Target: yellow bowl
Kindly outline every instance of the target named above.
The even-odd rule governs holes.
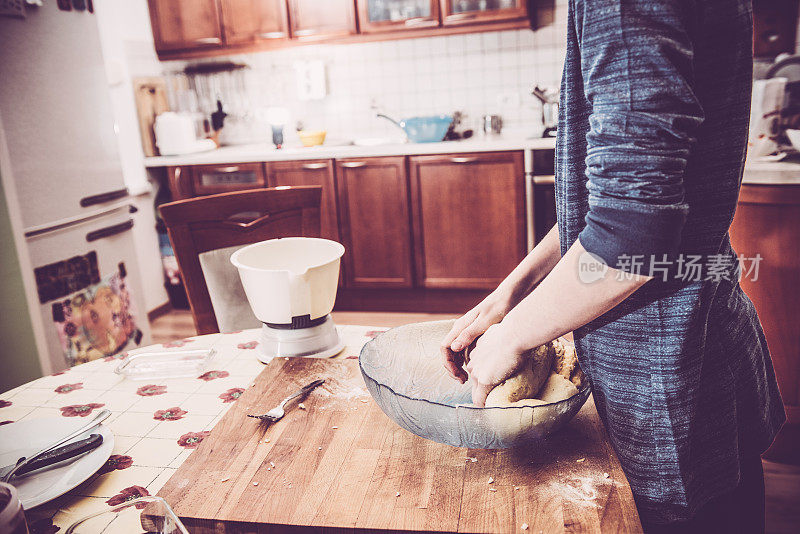
[[[304,131],[306,130],[298,132],[298,134],[302,143],[304,147],[310,147],[320,145],[324,143],[326,135],[326,131],[323,130],[319,131]]]

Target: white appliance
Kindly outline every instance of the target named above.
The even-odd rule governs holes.
[[[216,143],[210,139],[196,139],[193,119],[188,115],[169,111],[160,114],[156,117],[154,125],[155,140],[161,156],[172,155],[181,155],[216,149]]]
[[[142,298],[142,285],[131,231],[132,225],[120,160],[117,137],[96,17],[87,10],[61,11],[55,1],[26,6],[26,18],[0,17],[0,166],[0,175],[15,242],[2,244],[3,248],[16,247],[43,373],[58,371],[81,360],[73,357],[82,351],[95,357],[101,352],[119,351],[150,343],[149,328]],[[6,314],[14,303],[2,302]]]
[[[340,262],[345,248],[339,243],[327,239],[297,237],[268,240],[243,247],[231,256],[231,263],[237,267],[248,301],[256,317],[263,323],[261,339],[257,351],[259,359],[267,363],[276,357],[300,357],[304,356],[327,357],[334,355],[343,349],[343,344],[329,315],[333,308],[337,290]]]

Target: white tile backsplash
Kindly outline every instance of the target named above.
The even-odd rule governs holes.
[[[467,114],[467,124],[474,127],[483,114],[501,114],[507,129],[522,130],[535,134],[541,129],[539,105],[529,94],[533,84],[557,86],[560,80],[564,54],[566,4],[559,0],[553,8],[543,8],[542,27],[534,31],[526,29],[364,43],[304,46],[232,57],[232,60],[245,63],[251,67],[246,74],[247,92],[254,110],[271,106],[285,106],[291,111],[292,121],[302,121],[308,128],[323,128],[329,130],[329,140],[366,136],[398,135],[397,129],[387,121],[375,118],[370,105],[376,104],[384,113],[400,118],[424,114],[449,113],[459,110]],[[326,64],[328,95],[320,102],[305,102],[297,99],[293,62],[319,58]],[[161,64],[165,71],[181,70],[187,62],[174,61]]]

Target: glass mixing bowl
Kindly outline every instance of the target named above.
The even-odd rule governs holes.
[[[384,413],[402,427],[419,436],[452,446],[482,449],[494,449],[507,448],[538,440],[563,426],[578,412],[591,393],[588,385],[571,397],[562,401],[534,406],[478,408],[471,405],[471,392],[469,384],[461,384],[449,376],[443,367],[439,350],[440,343],[452,326],[453,320],[407,324],[382,333],[363,347],[359,359],[360,368],[368,390]]]

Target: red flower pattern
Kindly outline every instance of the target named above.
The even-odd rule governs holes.
[[[103,466],[99,469],[98,474],[103,474],[111,472],[115,470],[120,470],[129,468],[133,464],[133,460],[131,456],[123,455],[111,455]]]
[[[227,378],[230,374],[229,372],[220,370],[212,370],[205,373],[199,376],[198,379],[206,381],[210,381],[219,378]]]
[[[137,389],[136,393],[141,396],[154,396],[163,394],[167,392],[167,386],[158,385],[154,385],[150,384],[141,387]]]
[[[240,349],[255,349],[258,345],[258,341],[248,341],[250,342],[242,343],[241,343],[236,346]]]
[[[142,497],[150,495],[149,491],[143,487],[134,485],[126,488],[106,501],[105,502],[111,506],[115,506],[123,504],[126,502]],[[142,509],[147,505],[144,503],[140,503],[136,505],[136,509]]]
[[[112,355],[103,357],[103,361],[105,362],[109,362],[117,360],[121,360],[128,356],[127,352],[124,352]]]
[[[219,395],[219,398],[223,400],[224,403],[228,403],[236,401],[241,395],[245,390],[242,388],[231,388]]]
[[[369,337],[367,338],[373,339],[379,335],[383,333],[387,330],[370,330],[365,333],[365,337]]]
[[[188,412],[176,406],[165,410],[159,410],[154,413],[153,419],[163,421],[172,421],[182,419]]]
[[[66,373],[68,369],[66,369],[52,374],[51,376],[58,376],[66,374]]]
[[[183,340],[179,340],[171,341],[163,344],[161,345],[165,348],[175,348],[182,347],[188,343],[192,342],[194,340],[188,339],[181,339]]]
[[[202,431],[200,432],[190,432],[183,435],[179,438],[177,442],[179,446],[189,449],[193,449],[197,447],[203,440],[206,437],[210,434],[210,431]]]
[[[105,404],[99,403],[88,403],[90,404],[75,405],[65,406],[60,408],[62,416],[67,417],[77,417],[75,416],[85,417],[92,413],[93,410],[105,406]]]
[[[82,389],[84,384],[79,382],[80,383],[68,384],[64,384],[55,388],[54,392],[61,394],[65,394],[75,390]]]
[[[0,399],[0,408],[4,408],[12,405],[13,403],[10,401]]]

